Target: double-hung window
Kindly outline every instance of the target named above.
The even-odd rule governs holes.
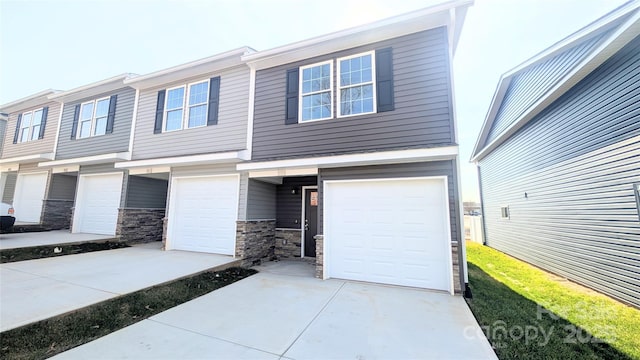
[[[83,103],[81,106],[78,121],[78,129],[77,138],[84,138],[106,134],[107,120],[109,110],[110,98],[105,98]]]
[[[337,59],[338,79],[338,98],[339,108],[338,117],[370,113],[376,112],[375,89],[375,59],[374,52],[365,53]]]
[[[24,142],[38,139],[40,131],[42,124],[43,112],[43,108],[38,110],[32,111],[22,114],[20,125],[19,142]]]
[[[204,81],[178,87],[167,90],[164,119],[165,117],[164,130],[165,132],[203,126],[207,126],[207,121],[209,94],[209,80]]]
[[[333,105],[332,100],[333,94],[332,61],[301,67],[300,70],[301,74],[300,79],[301,89],[300,94],[301,112],[300,117],[301,121],[319,120],[331,118],[333,113]]]

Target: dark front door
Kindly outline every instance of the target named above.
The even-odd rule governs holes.
[[[314,236],[317,235],[318,195],[317,189],[305,189],[304,194],[304,218],[304,257],[316,257],[316,244]]]

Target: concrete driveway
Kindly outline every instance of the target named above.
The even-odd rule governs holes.
[[[152,243],[128,248],[10,263],[0,265],[0,331],[4,331],[80,308],[118,296],[226,264],[235,261],[231,256],[175,251],[160,251],[161,243]]]
[[[260,273],[164,312],[141,322],[59,355],[56,359],[117,359],[204,359],[437,359],[496,359],[495,355],[463,299],[446,294],[415,289],[335,280],[322,281],[312,277],[313,265],[298,263],[272,263],[259,269]]]
[[[56,230],[52,231],[19,233],[9,233],[0,235],[0,250],[27,247],[46,245],[52,245],[82,242],[113,239],[115,236],[91,234],[79,233],[70,233],[69,230]]]

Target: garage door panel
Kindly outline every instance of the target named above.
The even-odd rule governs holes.
[[[325,191],[325,239],[328,251],[326,260],[329,277],[447,290],[450,286],[449,253],[449,233],[446,188],[442,179],[398,179],[386,180],[343,182],[328,182]]]
[[[122,191],[123,173],[116,173],[112,174],[88,175],[80,175],[78,190],[78,194],[75,206],[74,217],[73,232],[91,233],[109,235],[115,235],[115,233]]]
[[[16,182],[16,188],[14,197],[13,206],[16,212],[16,221],[23,222],[31,222],[35,223],[40,222],[43,200],[45,195],[48,173],[35,173],[33,174],[18,174]]]
[[[170,213],[172,217],[169,220],[170,247],[174,249],[234,255],[235,249],[235,239],[239,186],[239,177],[234,176],[218,176],[187,178],[176,178],[172,186],[172,194],[170,198]]]

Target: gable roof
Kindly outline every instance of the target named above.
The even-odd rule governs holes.
[[[68,102],[99,95],[108,92],[128,86],[123,84],[124,80],[135,77],[137,74],[125,73],[116,76],[69,90],[58,92],[48,96],[49,99],[61,102]]]
[[[137,89],[144,89],[159,86],[213,71],[217,71],[231,67],[242,65],[241,56],[255,52],[252,48],[245,46],[208,57],[147,74],[124,79],[124,84]]]
[[[452,0],[407,13],[324,35],[278,47],[249,54],[243,56],[242,60],[257,69],[267,68],[346,49],[438,27],[446,26],[448,30],[448,41],[452,55],[456,48],[468,7],[473,6],[473,0]]]
[[[50,102],[49,98],[47,97],[60,91],[58,90],[48,89],[42,91],[20,99],[1,105],[0,106],[0,112],[8,114],[34,107]]]
[[[501,76],[479,135],[472,153],[471,162],[479,161],[530,121],[538,114],[628,43],[640,34],[640,0],[633,0],[628,2],[565,38]]]

